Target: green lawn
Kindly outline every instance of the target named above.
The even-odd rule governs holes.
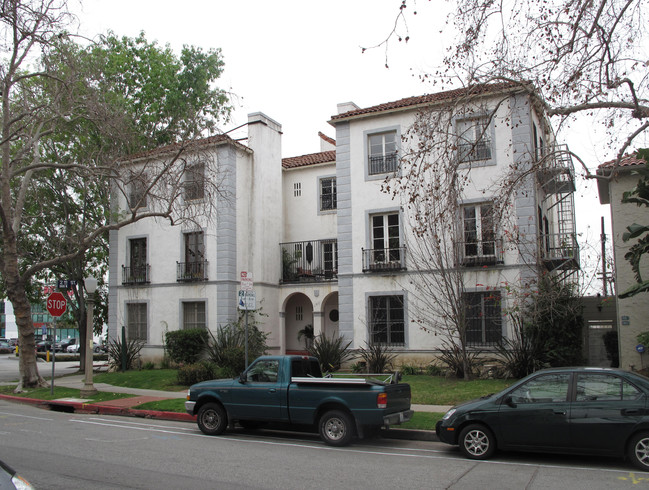
[[[116,386],[167,391],[180,391],[187,388],[187,386],[177,385],[177,370],[173,369],[153,369],[150,370],[102,373],[94,375],[94,383],[104,383]]]
[[[499,379],[480,379],[468,381],[459,379],[436,376],[420,375],[409,375],[403,377],[402,381],[411,385],[412,403],[416,404],[439,405],[453,405],[480,397],[486,395],[498,392],[511,385],[516,380],[510,379],[503,380]]]
[[[51,400],[63,398],[80,398],[80,390],[66,387],[54,387],[54,393],[52,396],[50,387],[33,389],[27,390],[20,393],[14,393],[15,386],[0,386],[0,394],[44,400]],[[107,392],[99,392],[89,401],[96,402],[108,401],[114,399],[127,398],[135,396],[130,394]]]

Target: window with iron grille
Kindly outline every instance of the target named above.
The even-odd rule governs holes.
[[[202,328],[206,328],[206,313],[205,302],[201,301],[194,302],[183,302],[183,329]]]
[[[468,292],[463,295],[466,319],[466,337],[467,345],[480,346],[488,346],[497,344],[502,339],[502,328],[501,295],[500,291],[484,291],[482,292]]]
[[[475,257],[494,256],[496,251],[496,247],[493,216],[493,206],[490,202],[476,205],[462,206],[464,233],[464,257]]]
[[[186,200],[196,200],[204,198],[205,188],[205,163],[197,163],[188,167],[185,172],[184,191],[184,196]]]
[[[457,121],[456,126],[458,142],[458,156],[460,162],[467,162],[491,159],[491,144],[489,130],[489,122],[487,117],[465,119]]]
[[[335,210],[337,207],[337,199],[336,178],[334,177],[320,179],[320,211]]]
[[[299,182],[297,182],[293,184],[293,187],[294,197],[300,197],[301,195],[301,183]]]
[[[372,134],[368,136],[368,149],[369,161],[368,174],[371,175],[394,172],[398,169],[397,146],[397,135],[396,130],[382,133]]]
[[[395,346],[405,346],[404,302],[402,295],[386,295],[382,296],[369,296],[369,321],[371,340],[372,344],[381,344]]]
[[[127,303],[127,330],[128,340],[140,340],[146,342],[148,338],[147,313],[147,303]]]

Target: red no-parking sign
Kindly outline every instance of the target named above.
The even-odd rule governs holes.
[[[67,302],[65,297],[62,293],[58,292],[54,292],[47,297],[46,307],[49,314],[54,317],[58,317],[62,316],[65,312],[67,308]]]

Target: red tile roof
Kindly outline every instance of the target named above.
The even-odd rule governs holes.
[[[122,161],[125,162],[130,162],[144,158],[157,157],[168,154],[175,153],[184,148],[189,151],[195,150],[214,145],[230,143],[242,149],[249,150],[246,146],[239,143],[228,136],[223,134],[221,134],[195,140],[181,142],[163,146],[126,156]]]
[[[336,158],[336,151],[334,150],[293,157],[285,158],[282,159],[282,167],[288,169],[301,167],[323,163],[335,162]]]
[[[318,136],[323,140],[335,146],[336,144],[336,140],[332,138],[328,137],[328,136],[321,132],[318,132]]]
[[[461,97],[472,97],[497,92],[521,88],[520,84],[512,82],[500,82],[497,83],[478,85],[436,93],[419,96],[410,97],[362,109],[358,109],[335,115],[331,117],[332,121],[370,114],[399,109],[415,107],[421,105],[427,105],[439,102],[450,100]]]
[[[628,167],[640,165],[647,163],[644,159],[637,158],[636,154],[625,154],[619,161],[616,159],[606,162],[598,166],[598,169],[604,170],[619,167]]]

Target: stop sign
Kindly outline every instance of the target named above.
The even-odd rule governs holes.
[[[54,292],[48,296],[46,306],[48,312],[51,316],[55,317],[59,317],[64,314],[67,308],[67,303],[66,299],[62,293],[58,292]]]

